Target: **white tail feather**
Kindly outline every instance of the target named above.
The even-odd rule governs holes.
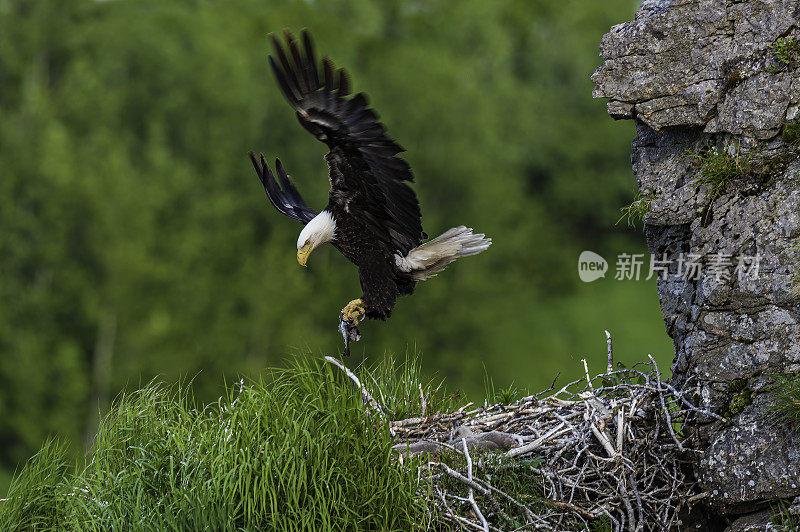
[[[415,280],[424,280],[432,277],[444,270],[449,264],[461,257],[479,254],[491,245],[492,241],[483,234],[473,234],[472,229],[464,226],[460,226],[451,229],[411,250],[405,257],[395,255],[396,265],[401,271],[410,272]]]

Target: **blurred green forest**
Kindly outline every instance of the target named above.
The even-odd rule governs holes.
[[[481,401],[487,374],[496,386],[536,390],[547,387],[557,372],[579,376],[583,356],[599,371],[605,364],[604,328],[613,331],[618,359],[634,362],[653,352],[666,370],[672,357],[653,282],[613,281],[614,255],[646,251],[641,231],[614,224],[636,190],[629,159],[632,123],[614,123],[605,112],[605,101],[592,101],[589,75],[599,63],[598,42],[611,25],[633,18],[635,1],[535,0],[407,0],[0,0],[0,467],[6,476],[54,433],[72,442],[77,451],[92,438],[98,415],[122,389],[133,389],[157,376],[167,382],[190,378],[199,401],[215,400],[228,382],[283,363],[293,352],[308,356],[337,353],[342,343],[336,328],[339,308],[360,293],[356,269],[329,246],[313,253],[307,270],[296,265],[295,242],[301,226],[277,213],[268,203],[246,153],[251,150],[281,157],[312,209],[327,202],[325,148],[302,129],[282,97],[266,63],[269,32],[308,27],[319,51],[349,71],[356,91],[366,91],[390,133],[408,150],[405,156],[415,172],[426,232],[434,236],[459,223],[471,226],[495,239],[489,252],[460,262],[398,303],[390,322],[366,322],[352,361],[419,354],[428,373]],[[577,277],[577,255],[585,248],[605,255],[613,271],[604,279],[585,285]]]

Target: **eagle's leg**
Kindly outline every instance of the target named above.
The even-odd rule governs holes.
[[[349,323],[353,325],[357,325],[366,312],[362,299],[359,298],[351,301],[343,308],[340,314],[340,320]]]
[[[360,319],[366,313],[362,299],[357,299],[349,302],[342,310],[340,314],[340,319],[339,330],[343,337],[345,345],[342,355],[349,356],[350,352],[350,343],[358,341],[361,337],[357,325]]]

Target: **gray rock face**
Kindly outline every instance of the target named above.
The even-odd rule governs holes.
[[[780,528],[772,523],[773,510],[766,510],[739,518],[728,527],[724,532],[780,532]]]
[[[600,47],[604,62],[594,73],[593,80],[596,84],[594,96],[609,98],[608,112],[616,118],[637,118],[656,131],[672,126],[695,126],[707,133],[747,134],[760,139],[774,138],[780,128],[790,103],[789,93],[795,94],[792,113],[797,113],[797,96],[800,91],[800,80],[789,71],[772,74],[767,71],[773,61],[768,48],[776,39],[797,30],[800,6],[795,0],[738,1],[732,0],[645,0],[637,13],[635,21],[614,26],[602,39]]]
[[[603,63],[593,74],[594,96],[608,98],[608,110],[613,118],[635,119],[637,133],[632,148],[632,162],[640,191],[653,198],[645,220],[648,245],[655,258],[669,263],[669,275],[659,279],[658,292],[667,330],[675,342],[674,380],[696,379],[702,384],[701,402],[731,420],[726,424],[712,420],[691,429],[695,444],[706,450],[696,472],[709,494],[708,502],[719,511],[733,513],[751,510],[756,501],[800,495],[800,434],[765,416],[771,374],[800,372],[800,303],[797,274],[800,269],[800,149],[786,145],[780,135],[785,123],[800,123],[800,63],[778,64],[770,50],[778,38],[800,39],[800,2],[796,0],[645,0],[634,21],[614,26],[600,44]],[[744,175],[731,179],[716,197],[697,181],[698,170],[688,153],[696,153],[709,144],[739,155],[753,154],[763,160],[781,160],[765,175]],[[691,270],[689,264],[698,264],[699,271]]]

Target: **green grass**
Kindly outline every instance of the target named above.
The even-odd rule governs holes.
[[[776,40],[769,48],[769,50],[774,62],[767,70],[771,74],[776,73],[782,69],[792,67],[800,62],[800,41],[795,38],[787,38],[783,37]]]
[[[518,388],[517,388],[512,381],[507,387],[495,389],[492,382],[492,403],[495,404],[508,405],[513,403],[519,399],[520,395]]]
[[[388,428],[363,407],[360,394],[338,369],[322,363],[298,360],[290,369],[270,371],[261,381],[234,385],[220,401],[199,409],[184,388],[151,384],[140,391],[122,396],[102,422],[95,446],[82,467],[69,464],[65,447],[50,440],[13,480],[7,500],[0,507],[0,530],[409,530],[426,528],[432,519],[425,494],[427,486],[415,476],[416,467],[399,468],[390,452],[391,442]],[[410,383],[415,366],[399,374],[394,366],[361,371],[360,375],[384,398],[396,393],[395,410],[413,411],[411,396],[419,397],[418,379]],[[435,397],[434,389],[424,388],[424,392]]]
[[[788,503],[779,500],[777,503],[773,503],[771,507],[774,512],[771,522],[775,526],[777,531],[782,532],[795,532],[800,531],[800,516],[794,513],[790,512]]]
[[[684,156],[692,160],[692,165],[696,172],[694,179],[696,183],[707,186],[709,195],[712,201],[721,195],[729,184],[735,180],[748,178],[765,182],[772,176],[784,170],[788,162],[797,157],[797,150],[792,147],[797,140],[793,137],[798,133],[793,124],[786,124],[784,128],[784,138],[789,147],[777,153],[766,154],[758,150],[743,151],[740,146],[732,144],[722,148],[715,146],[707,146],[702,148],[697,152],[687,151]]]
[[[37,454],[30,459],[20,475],[16,476],[12,482],[6,500],[0,507],[0,527],[4,530],[49,530],[61,527],[68,529],[77,527],[77,520],[72,517],[72,507],[84,504],[79,499],[83,494],[74,497],[75,489],[71,483],[73,468],[67,459],[69,450],[66,445],[55,440],[48,440]]]
[[[639,192],[632,203],[626,206],[621,208],[622,215],[618,220],[615,225],[619,224],[622,220],[627,218],[627,222],[629,226],[635,227],[637,223],[643,223],[645,217],[651,210],[651,203],[655,196],[652,190],[644,193]]]
[[[542,476],[538,469],[544,460],[540,458],[525,460],[508,458],[496,453],[475,450],[471,452],[475,477],[488,479],[493,487],[513,497],[519,502],[527,505],[535,511],[547,509],[548,501],[544,498],[543,481]],[[476,490],[473,495],[479,507],[487,511],[487,519],[502,530],[525,530],[527,516],[521,512],[520,508],[504,497],[490,498]],[[448,476],[444,476],[439,479],[439,484],[449,495],[463,498],[467,497],[468,487],[463,483]],[[442,453],[440,460],[452,468],[464,472],[466,468],[466,458],[459,452],[451,451]],[[570,523],[577,530],[586,530],[575,523]],[[460,444],[456,444],[456,448],[461,448]]]
[[[687,152],[686,157],[690,158],[697,171],[695,178],[696,183],[707,186],[709,196],[712,201],[721,195],[729,182],[738,177],[744,177],[751,174],[754,168],[755,155],[751,152],[742,152],[738,146],[733,150],[711,146],[702,149],[698,152]]]
[[[488,405],[497,405],[495,404],[507,405],[511,404],[521,397],[520,392],[513,381],[505,387],[497,387],[484,366],[484,392],[485,400]]]
[[[450,411],[457,407],[456,403],[461,394],[456,392],[450,394],[446,392],[443,379],[431,378],[423,385],[422,380],[422,370],[419,358],[406,356],[404,362],[398,363],[394,358],[389,357],[369,368],[361,368],[362,381],[371,392],[379,404],[384,407],[389,418],[393,420],[400,420],[421,415],[424,401],[426,414]]]
[[[543,498],[543,481],[542,476],[538,469],[544,459],[523,460],[506,458],[502,455],[486,453],[480,464],[491,480],[492,486],[514,497],[521,503],[531,505],[535,508],[540,505],[543,509],[546,504]],[[504,499],[500,506],[507,515],[516,516],[519,512],[519,508]],[[524,516],[519,515],[513,525],[515,529],[525,524]],[[477,500],[481,501],[482,507],[491,508],[488,500],[484,502],[485,496],[477,493]]]
[[[771,388],[770,393],[772,400],[769,407],[769,411],[779,419],[792,425],[796,428],[800,428],[800,374],[792,375],[776,375],[771,378],[773,382]]]
[[[608,516],[601,516],[601,517],[590,523],[590,530],[593,532],[613,532],[613,524],[611,520]]]

